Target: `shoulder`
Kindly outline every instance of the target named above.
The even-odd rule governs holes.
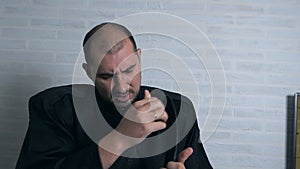
[[[30,114],[37,110],[40,112],[42,111],[47,113],[48,112],[52,109],[57,108],[62,109],[66,107],[70,108],[72,105],[72,97],[75,92],[75,95],[83,95],[85,90],[93,90],[94,88],[92,85],[78,84],[75,85],[72,85],[60,86],[49,88],[34,95],[29,99],[29,106]]]
[[[95,88],[91,85],[83,84],[75,84],[77,85],[73,85],[59,86],[46,89],[32,96],[30,99],[31,102],[38,101],[38,100],[46,102],[50,104],[58,101],[64,97],[67,97],[72,96],[72,93],[75,92],[75,94],[80,94],[84,93],[85,90],[90,90]],[[80,92],[82,93],[79,93]]]
[[[49,104],[55,102],[66,95],[70,94],[72,93],[72,89],[71,85],[67,85],[69,86],[61,86],[49,88],[42,91],[32,96],[29,101],[30,101],[30,103],[36,102],[40,102],[41,104],[41,101],[45,102],[49,102]]]

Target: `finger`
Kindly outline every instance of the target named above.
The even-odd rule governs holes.
[[[149,112],[150,111],[162,110],[161,111],[165,110],[165,106],[163,104],[158,98],[152,97],[150,97],[152,98],[147,100],[149,101],[148,104],[150,104],[151,108],[150,106]]]
[[[171,161],[167,163],[167,169],[184,169],[185,168],[183,163]]]
[[[193,153],[193,149],[190,147],[187,148],[180,153],[178,157],[178,162],[184,163],[191,155]]]
[[[164,113],[162,115],[160,119],[165,122],[167,122],[168,118],[168,115],[166,111],[164,111]]]
[[[165,107],[160,100],[154,97],[150,97],[152,98],[146,98],[137,102],[134,103],[134,107],[139,110],[142,111],[147,112],[159,110],[162,111],[166,108]]]
[[[158,122],[154,122],[147,124],[149,128],[149,132],[152,132],[150,133],[155,132],[166,128],[166,123],[161,121],[156,121]]]
[[[153,100],[158,100],[156,98],[152,97],[148,98],[145,98],[134,103],[133,105],[135,108],[139,108],[143,106],[147,106],[148,109],[151,105],[151,102],[155,101]]]
[[[161,121],[166,122],[168,119],[168,113],[167,115],[166,111],[161,112],[162,111],[157,112],[158,116],[158,117],[153,120],[156,121]]]
[[[147,90],[145,90],[144,93],[145,96],[144,99],[148,99],[151,98],[151,95],[149,91]]]

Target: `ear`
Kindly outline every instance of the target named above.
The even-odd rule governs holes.
[[[141,52],[142,52],[140,48],[138,48],[136,52],[138,57],[139,61],[141,61]]]
[[[88,77],[92,80],[93,80],[90,67],[89,66],[87,63],[83,63],[82,66],[86,73]]]

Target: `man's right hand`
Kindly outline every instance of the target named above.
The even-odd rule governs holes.
[[[123,148],[127,149],[136,145],[142,142],[146,137],[152,133],[166,128],[166,123],[168,116],[165,111],[165,107],[162,102],[158,98],[152,97],[148,90],[145,90],[145,96],[142,100],[135,102],[132,106],[125,114],[123,118],[119,124],[116,129],[119,132],[124,135],[136,139],[130,139],[126,143],[122,143],[125,147]]]
[[[159,99],[152,97],[148,90],[145,90],[145,95],[144,99],[136,102],[131,106],[125,114],[123,118],[115,129],[99,141],[99,151],[102,163],[104,168],[109,168],[112,164],[118,157],[121,154],[128,149],[142,142],[146,137],[152,133],[166,128],[166,123],[168,116],[165,111],[165,107]]]

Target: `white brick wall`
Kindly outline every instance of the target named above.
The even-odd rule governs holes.
[[[28,122],[27,102],[28,97],[41,90],[53,86],[71,83],[74,64],[80,50],[84,34],[95,24],[138,12],[164,12],[181,17],[192,23],[204,32],[216,47],[224,67],[227,84],[226,104],[223,116],[217,129],[210,139],[205,142],[206,150],[213,165],[218,169],[285,169],[286,127],[286,96],[300,90],[300,0],[191,0],[187,1],[171,0],[119,0],[115,1],[105,0],[0,0],[0,77],[1,81],[0,100],[0,168],[13,168],[21,146]],[[199,111],[200,123],[206,117],[210,98],[210,90],[209,79],[201,62],[193,60],[193,53],[173,46],[174,42],[167,38],[159,36],[142,36],[137,38],[139,46],[143,48],[159,47],[175,53],[187,61],[188,66],[192,69],[197,79],[201,95],[201,101]],[[176,85],[169,79],[158,78],[159,74],[145,73],[143,82],[167,88],[176,89]],[[160,61],[156,60],[153,64],[167,63],[162,57]],[[168,29],[185,30],[181,28],[172,27]],[[172,69],[180,70],[177,65]],[[148,21],[138,20],[139,23]],[[164,45],[158,46],[162,41]]]

